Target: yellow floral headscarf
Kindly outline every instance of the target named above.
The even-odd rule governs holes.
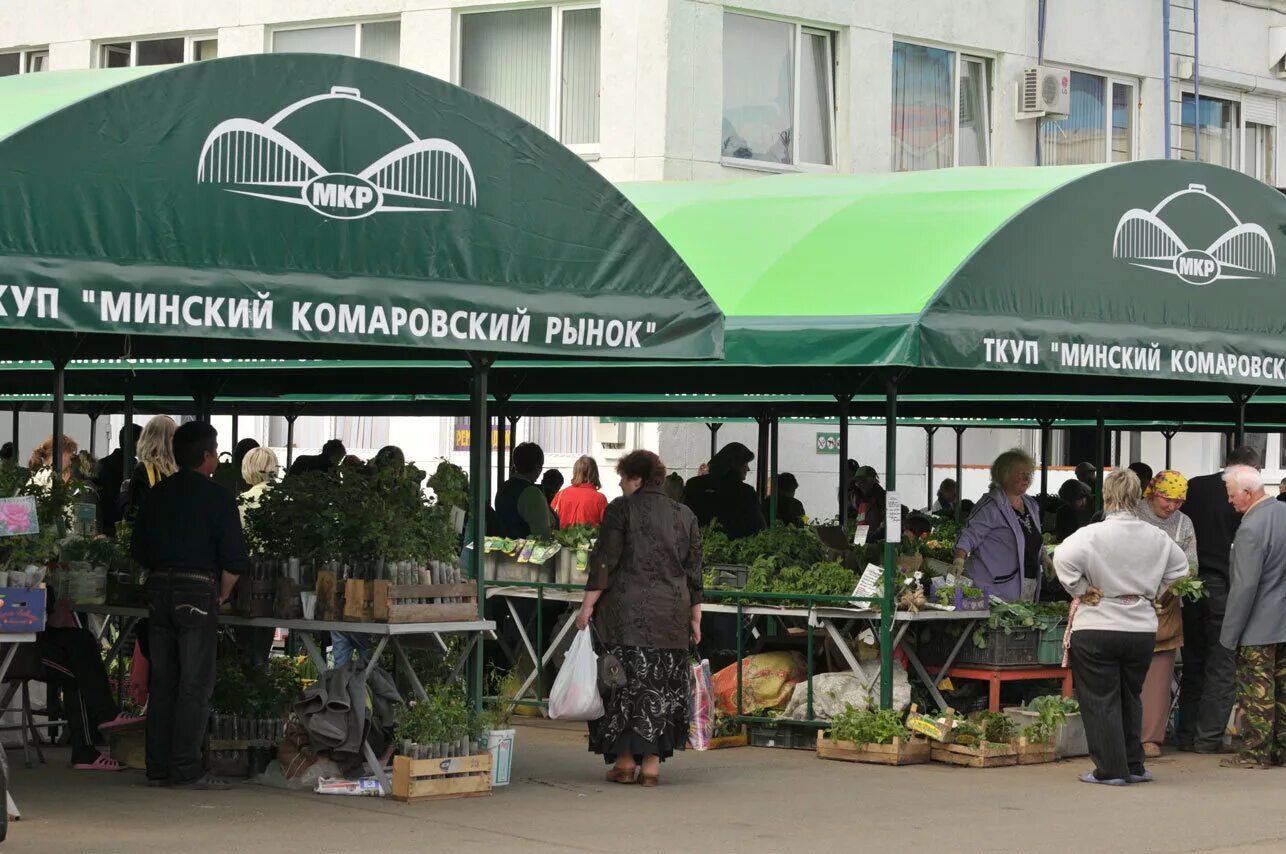
[[[1170,470],[1162,470],[1149,483],[1144,492],[1144,497],[1149,498],[1155,495],[1174,500],[1186,500],[1188,485],[1187,479],[1178,471]]]

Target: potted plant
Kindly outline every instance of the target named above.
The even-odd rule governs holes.
[[[889,765],[921,764],[929,761],[930,747],[926,740],[914,736],[906,726],[902,713],[896,710],[858,709],[847,703],[845,709],[832,719],[829,738],[820,730],[817,739],[817,754],[821,758]]]
[[[491,777],[493,786],[507,785],[511,782],[512,761],[517,732],[512,726],[512,717],[515,703],[522,680],[516,668],[502,675],[493,671],[489,680],[495,692],[494,700],[489,701],[482,715],[477,719],[478,747],[490,753],[492,758]]]

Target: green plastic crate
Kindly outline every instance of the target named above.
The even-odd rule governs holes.
[[[1063,658],[1063,641],[1067,626],[1066,622],[1061,622],[1056,625],[1043,631],[1040,636],[1037,659],[1040,664],[1054,666],[1061,665]]]

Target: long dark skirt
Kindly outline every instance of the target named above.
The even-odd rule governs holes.
[[[606,763],[613,764],[619,755],[631,755],[640,763],[644,755],[657,755],[663,760],[684,749],[688,738],[688,697],[691,674],[688,651],[684,650],[607,645],[604,650],[618,657],[627,676],[627,685],[604,699],[605,716],[589,724],[589,750],[602,755]]]

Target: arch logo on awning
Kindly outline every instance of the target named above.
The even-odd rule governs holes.
[[[308,207],[328,219],[353,220],[384,212],[446,212],[460,206],[476,207],[476,185],[471,164],[460,147],[444,139],[420,139],[404,122],[378,104],[362,98],[358,89],[336,86],[326,94],[304,98],[289,105],[263,123],[249,118],[228,118],[213,129],[203,145],[198,162],[197,183],[216,185],[227,192]],[[319,102],[343,99],[366,106],[394,124],[406,136],[408,141],[356,172],[328,169],[303,146],[280,131],[277,125],[298,111]]]
[[[1118,222],[1113,241],[1113,256],[1133,265],[1170,274],[1192,285],[1204,286],[1220,280],[1255,279],[1275,274],[1275,252],[1269,235],[1261,225],[1242,222],[1229,207],[1200,184],[1191,184],[1185,189],[1171,194],[1150,211],[1136,208],[1126,212]],[[1176,200],[1188,196],[1196,196],[1212,203],[1227,216],[1230,226],[1206,248],[1188,247],[1164,217],[1164,209]]]

